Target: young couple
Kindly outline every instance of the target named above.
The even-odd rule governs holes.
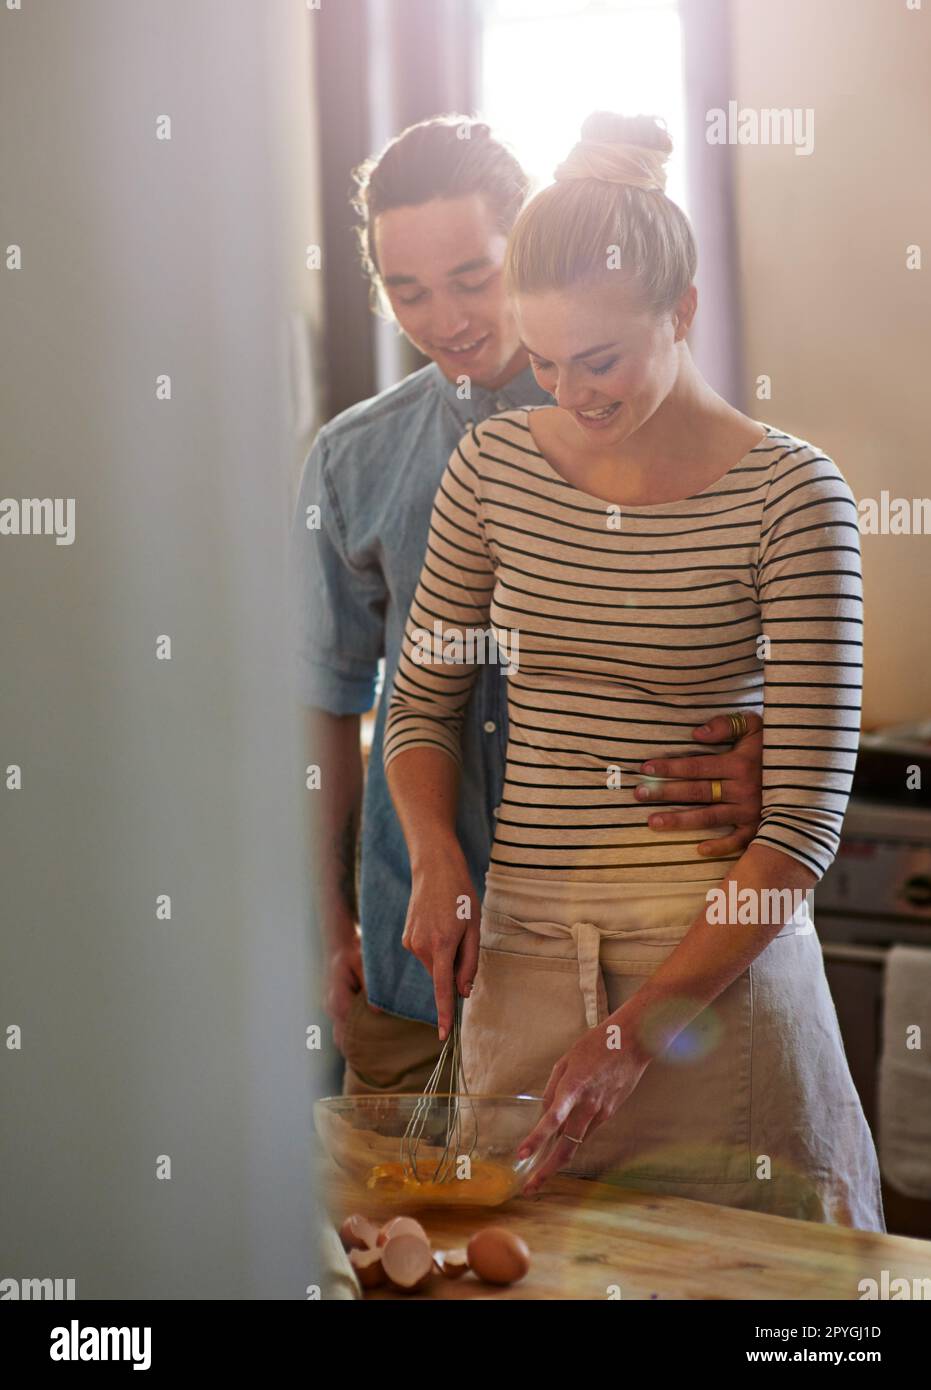
[[[862,604],[855,502],[835,464],[809,443],[737,412],[710,388],[693,364],[686,338],[697,308],[695,243],[686,216],[663,192],[670,137],[652,117],[591,116],[552,185],[526,203],[527,180],[511,154],[479,123],[448,117],[410,128],[361,170],[358,200],[365,265],[401,327],[432,365],[344,413],[321,430],[304,471],[292,543],[300,618],[300,697],[308,709],[312,760],[321,764],[316,866],[328,960],[328,1005],[347,1064],[346,1090],[420,1089],[461,996],[464,1076],[472,1093],[542,1093],[546,1109],[525,1147],[555,1140],[531,1190],[559,1168],[732,1206],[884,1230],[876,1152],[848,1068],[806,896],[835,856],[857,750],[861,672]],[[359,914],[354,903],[354,854],[363,788],[358,716],[374,704],[379,657],[386,675],[365,782]],[[442,637],[491,626],[511,664],[451,662]],[[707,908],[722,887],[729,902],[802,901],[777,921],[750,910],[723,924]],[[433,661],[423,659],[422,630],[441,636]],[[306,507],[321,507],[321,529],[306,529]]]

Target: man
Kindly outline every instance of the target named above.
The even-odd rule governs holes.
[[[422,1090],[439,1053],[433,985],[427,970],[401,944],[411,885],[407,848],[387,789],[381,755],[386,698],[380,701],[365,778],[360,747],[360,717],[376,703],[379,659],[384,658],[384,694],[390,690],[408,611],[423,563],[434,496],[450,454],[470,425],[502,410],[551,403],[533,378],[503,291],[502,267],[507,235],[527,194],[528,179],[513,156],[482,124],[464,117],[441,117],[412,126],[357,172],[361,253],[376,292],[386,299],[402,331],[432,362],[397,385],[343,412],[319,432],[303,472],[290,546],[299,624],[298,661],[299,698],[307,708],[308,760],[322,769],[312,828],[313,882],[326,955],[326,999],[337,1045],[346,1057],[345,1092]],[[656,770],[669,779],[655,801],[709,803],[714,779],[717,805],[668,813],[666,829],[734,825],[734,834],[699,848],[720,855],[749,843],[759,820],[761,720],[747,714],[744,735],[729,754],[669,761]],[[463,724],[463,764],[457,830],[480,899],[503,785],[507,730],[506,693],[501,664],[481,666]],[[724,716],[694,735],[699,743],[733,742],[735,730]],[[356,844],[361,820],[361,895],[356,908]]]

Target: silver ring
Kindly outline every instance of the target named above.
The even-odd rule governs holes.
[[[585,1140],[571,1136],[563,1132],[560,1132],[560,1137],[576,1144],[581,1145]]]

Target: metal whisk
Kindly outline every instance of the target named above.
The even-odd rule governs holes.
[[[463,1133],[462,1102],[469,1102],[469,1092],[462,1069],[461,1046],[461,1027],[462,997],[457,994],[451,1030],[444,1043],[437,1064],[427,1082],[422,1095],[418,1100],[401,1141],[401,1162],[405,1173],[412,1173],[417,1182],[443,1183],[454,1179],[456,1161],[462,1155]],[[434,1166],[430,1172],[429,1163],[418,1163],[424,1130],[432,1112],[444,1100],[446,1115],[445,1134]],[[477,1129],[473,1118],[471,1142],[466,1154],[471,1157],[477,1143]],[[444,1086],[444,1074],[448,1071],[448,1090]]]

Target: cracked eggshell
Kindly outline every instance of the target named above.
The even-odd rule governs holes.
[[[376,1248],[359,1249],[355,1248],[349,1251],[349,1260],[359,1279],[360,1284],[366,1289],[377,1287],[385,1282],[386,1277],[383,1267],[381,1250]]]
[[[434,1257],[438,1270],[443,1276],[449,1279],[459,1279],[468,1271],[469,1267],[466,1249],[453,1249],[448,1251],[438,1252]]]
[[[397,1216],[388,1221],[377,1234],[377,1242],[378,1246],[384,1246],[389,1239],[401,1234],[405,1234],[414,1236],[430,1247],[430,1240],[425,1230],[415,1219],[405,1216]]]
[[[381,1248],[381,1261],[385,1274],[394,1286],[406,1292],[416,1292],[426,1283],[433,1271],[434,1261],[430,1246],[414,1234],[402,1232],[391,1236]]]
[[[339,1234],[342,1243],[345,1250],[350,1251],[354,1249],[366,1250],[374,1247],[377,1243],[379,1231],[378,1227],[364,1216],[357,1214],[352,1214],[345,1219],[340,1227]]]

